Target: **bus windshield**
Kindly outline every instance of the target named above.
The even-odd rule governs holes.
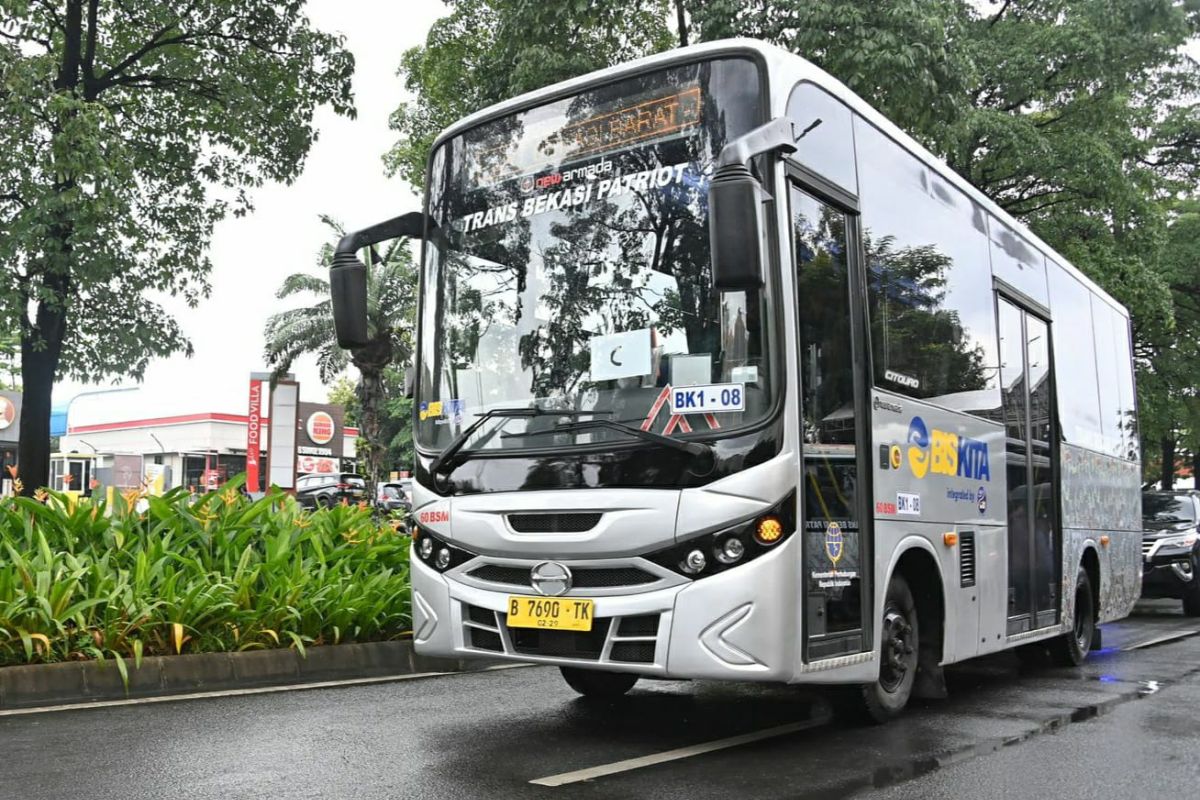
[[[487,410],[531,408],[583,412],[621,425],[569,426],[553,415],[499,415],[475,432],[466,449],[539,448],[631,440],[622,425],[673,435],[720,435],[760,420],[771,404],[772,378],[768,370],[766,292],[718,292],[712,288],[708,253],[707,182],[721,147],[761,122],[758,70],[750,60],[729,58],[669,68],[611,83],[479,125],[439,146],[430,168],[429,213],[437,229],[425,246],[418,373],[418,444],[427,449],[441,449]],[[672,414],[669,387],[707,388],[710,396],[696,413]]]

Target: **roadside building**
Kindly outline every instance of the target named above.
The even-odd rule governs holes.
[[[182,485],[199,490],[214,488],[247,469],[248,414],[208,411],[162,415],[149,414],[135,395],[114,394],[80,397],[69,409],[66,429],[58,449],[63,453],[95,454],[95,474],[100,483],[123,487],[136,486],[149,475],[161,477],[164,490]],[[331,472],[354,469],[358,428],[344,426],[342,408],[303,403],[296,438],[302,452],[296,453],[296,473]],[[270,420],[263,415],[257,419],[263,435],[257,437],[260,463],[265,467],[270,431]]]

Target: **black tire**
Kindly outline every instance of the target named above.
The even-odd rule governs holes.
[[[1196,579],[1195,585],[1186,591],[1182,599],[1183,608],[1183,612],[1186,616],[1193,617],[1200,617],[1200,579]]]
[[[638,675],[630,673],[613,672],[566,667],[560,667],[563,678],[572,689],[584,697],[602,699],[614,699],[627,693],[638,682]]]
[[[1096,627],[1096,610],[1090,577],[1085,569],[1081,567],[1077,574],[1075,588],[1075,607],[1073,630],[1048,642],[1051,661],[1057,666],[1074,667],[1082,664],[1090,651]]]
[[[853,721],[883,724],[899,715],[910,701],[917,671],[919,654],[919,623],[913,596],[905,578],[898,574],[892,576],[885,598],[881,627],[880,676],[876,682],[846,689],[841,696],[838,710]]]
[[[334,505],[333,498],[329,495],[320,495],[316,497],[315,507],[329,509]]]

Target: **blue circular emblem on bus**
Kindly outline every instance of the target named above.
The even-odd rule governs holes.
[[[844,538],[840,527],[837,522],[829,522],[825,536],[825,547],[828,557],[835,567],[837,563],[843,555],[844,543]]]
[[[977,504],[980,515],[986,513],[987,507],[987,494],[985,486],[980,486],[977,493]]]
[[[922,417],[918,416],[914,416],[910,422],[907,434],[907,441],[919,447],[923,448],[929,445],[929,438],[928,429]]]

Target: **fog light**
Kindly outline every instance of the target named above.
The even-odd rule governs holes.
[[[692,550],[686,556],[680,567],[685,573],[692,574],[696,574],[702,571],[708,562],[702,550]]]
[[[766,546],[772,545],[779,541],[783,536],[783,527],[780,521],[774,517],[765,517],[759,520],[754,533],[755,540],[760,544]]]
[[[451,559],[451,553],[447,548],[443,548],[438,551],[435,562],[436,567],[443,570],[447,568]]]
[[[724,564],[731,564],[735,563],[741,559],[745,552],[745,545],[736,537],[729,537],[716,549],[716,556],[719,561]]]

